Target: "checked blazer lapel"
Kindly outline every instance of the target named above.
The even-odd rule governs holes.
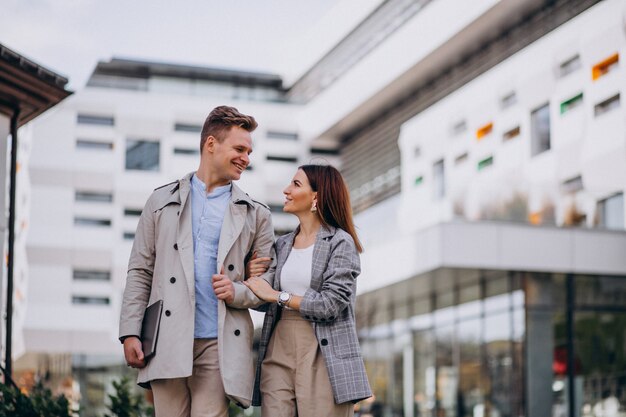
[[[335,228],[331,226],[326,227],[322,225],[319,230],[316,236],[316,240],[314,246],[312,261],[311,279],[310,288],[316,291],[320,291],[323,284],[323,274],[326,269],[330,251],[330,239],[335,233]]]

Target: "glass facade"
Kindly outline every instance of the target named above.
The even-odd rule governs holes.
[[[364,359],[375,397],[359,405],[361,415],[392,417],[575,417],[626,416],[626,277],[610,277],[504,271],[488,271],[445,268],[361,295],[357,298],[357,321]]]

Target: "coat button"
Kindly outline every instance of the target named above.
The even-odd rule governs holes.
[[[178,250],[178,246],[176,242],[173,246],[174,249],[177,250]]]
[[[327,338],[326,340],[325,338],[320,341],[320,342],[322,346],[327,346],[328,344]]]
[[[171,277],[170,279],[170,283],[174,284],[176,282],[176,278],[175,277]]]
[[[180,211],[177,211],[177,215],[181,214],[180,213]]]
[[[234,269],[234,265],[233,264],[229,264],[228,266],[228,270],[231,271],[235,270]]]
[[[240,331],[241,330],[237,329],[234,331],[235,336],[239,336],[240,335]]]
[[[165,315],[169,317],[171,314],[170,310],[166,310],[165,313]]]

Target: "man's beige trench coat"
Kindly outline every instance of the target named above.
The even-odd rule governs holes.
[[[139,373],[138,383],[144,387],[153,379],[187,377],[192,374],[195,306],[194,253],[191,216],[190,173],[181,180],[156,189],[149,198],[140,218],[129,262],[127,281],[122,302],[119,336],[139,335],[145,308],[157,300],[164,300],[156,354]],[[275,258],[273,229],[269,209],[254,201],[233,183],[230,203],[225,214],[220,237],[217,258],[218,271],[223,264],[225,274],[235,283],[235,301],[227,307],[223,301],[218,300],[218,344],[221,374],[225,391],[228,397],[243,408],[251,404],[254,379],[254,367],[252,354],[253,324],[248,309],[263,304],[242,282],[244,275],[245,262],[255,249],[259,256],[269,256]]]

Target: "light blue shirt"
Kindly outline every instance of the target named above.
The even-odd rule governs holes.
[[[194,175],[191,177],[192,230],[194,245],[194,262],[195,292],[196,296],[194,338],[217,338],[217,298],[213,289],[212,280],[213,274],[217,273],[217,257],[219,241],[223,221],[231,196],[231,184],[215,188],[211,193],[207,194],[205,184]]]

